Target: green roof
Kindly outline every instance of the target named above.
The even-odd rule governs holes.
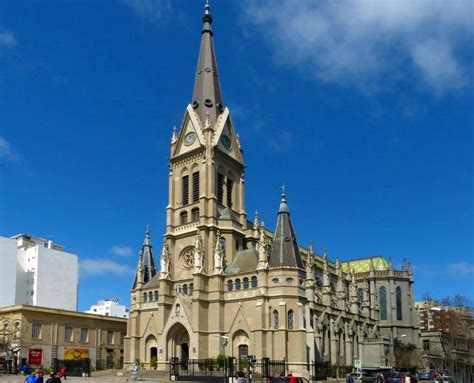
[[[257,260],[258,256],[255,249],[246,249],[238,251],[232,261],[225,270],[225,274],[229,275],[248,272],[255,271],[257,266]]]
[[[350,261],[342,262],[342,268],[343,272],[349,273],[351,270],[355,273],[362,273],[370,271],[371,263],[371,259],[373,262],[375,271],[384,271],[388,270],[389,266],[388,262],[381,256],[376,256],[360,259]]]

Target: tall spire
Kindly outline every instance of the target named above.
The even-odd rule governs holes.
[[[155,262],[154,263],[153,251],[150,238],[149,225],[146,225],[146,231],[145,236],[142,248],[139,255],[139,264],[142,270],[141,271],[143,280],[141,282],[145,284],[152,278],[156,275],[157,272]],[[135,289],[137,286],[137,284],[140,279],[137,272],[132,288]]]
[[[200,118],[203,127],[206,119],[206,113],[209,113],[209,121],[212,127],[215,125],[218,115],[224,111],[218,74],[213,41],[213,33],[211,29],[211,25],[213,20],[210,10],[210,6],[207,2],[204,8],[203,23],[201,34],[201,43],[196,74],[192,101],[191,105]]]
[[[295,233],[291,222],[289,210],[286,199],[286,194],[283,187],[278,217],[268,264],[270,268],[275,267],[294,267],[303,268],[303,264],[300,255]]]

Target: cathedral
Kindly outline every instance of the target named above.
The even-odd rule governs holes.
[[[411,265],[404,260],[402,270],[395,270],[391,261],[379,256],[344,262],[329,259],[325,250],[322,255],[316,254],[311,243],[306,248],[299,245],[293,227],[287,195],[283,189],[274,232],[267,229],[257,215],[249,220],[245,211],[243,150],[229,111],[222,97],[214,47],[210,7],[206,4],[202,20],[201,41],[191,104],[187,105],[180,129],[172,133],[169,166],[169,200],[166,210],[166,231],[160,252],[153,252],[149,230],[147,229],[131,291],[131,307],[125,344],[125,366],[138,360],[147,368],[167,369],[170,358],[199,359],[215,357],[219,354],[240,358],[245,355],[286,361],[295,374],[308,375],[307,365],[312,362],[351,367],[357,359],[365,366],[389,366],[393,364],[393,343],[395,338],[407,343],[417,344],[418,329],[413,294],[413,275]]]

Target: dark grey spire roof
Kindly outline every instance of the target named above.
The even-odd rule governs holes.
[[[285,267],[294,267],[303,268],[303,266],[297,243],[296,236],[291,222],[289,209],[286,200],[286,194],[283,192],[281,196],[281,200],[273,242],[268,263],[270,268]]]
[[[203,125],[206,119],[206,113],[209,113],[209,123],[214,126],[218,116],[224,109],[222,101],[219,79],[218,75],[216,59],[213,42],[213,33],[211,29],[212,17],[210,13],[210,8],[207,3],[204,10],[203,25],[201,36],[201,43],[197,68],[196,73],[192,102],[192,106],[200,118]]]
[[[153,251],[150,238],[149,226],[147,224],[145,236],[142,248],[139,255],[142,264],[143,270],[143,283],[145,284],[154,277],[157,273],[153,255]],[[136,288],[137,282],[137,276],[136,274],[132,288]]]

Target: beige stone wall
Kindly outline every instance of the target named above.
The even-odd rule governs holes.
[[[116,318],[63,310],[51,309],[33,306],[20,305],[0,308],[0,324],[10,320],[20,323],[21,335],[21,349],[18,355],[19,361],[23,358],[28,358],[28,349],[43,349],[43,366],[50,367],[54,358],[64,359],[66,351],[72,349],[87,349],[94,368],[99,365],[106,367],[107,355],[114,365],[119,365],[124,355],[124,349],[123,340],[126,334],[127,320],[122,318]],[[40,338],[33,338],[32,334],[33,324],[41,324]],[[72,327],[72,339],[68,341],[65,337],[66,325]],[[85,342],[81,341],[81,328],[88,328],[88,336]],[[107,334],[110,330],[113,334],[112,342],[108,341]]]

